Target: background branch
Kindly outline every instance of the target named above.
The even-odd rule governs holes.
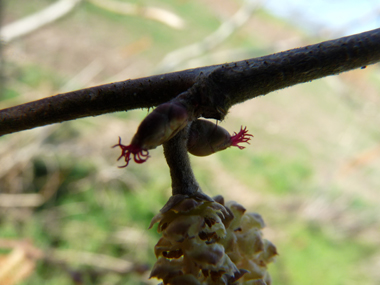
[[[158,65],[155,70],[158,73],[166,73],[177,69],[185,61],[201,55],[210,50],[214,49],[234,33],[238,28],[242,26],[250,19],[252,15],[261,5],[261,1],[245,1],[242,7],[230,18],[221,24],[218,29],[200,41],[192,44],[170,52],[162,60]]]
[[[217,95],[228,96],[230,105],[236,104],[255,97],[286,87],[373,64],[380,61],[380,28],[363,33],[262,57],[227,64],[204,67],[166,74],[102,85],[57,95],[21,105],[5,109],[0,111],[0,135],[7,134],[36,127],[75,119],[90,116],[95,116],[112,112],[152,107],[167,101],[190,88],[197,82],[199,86],[206,86],[206,90],[201,91],[207,93],[217,91]]]
[[[23,36],[36,30],[41,27],[54,21],[64,16],[72,10],[81,0],[59,0],[46,8],[36,13],[26,17],[22,19],[12,23],[5,26],[0,29],[0,37],[3,42],[7,43],[19,37]]]
[[[167,10],[155,7],[144,6],[131,3],[121,2],[122,1],[87,0],[89,2],[99,7],[115,13],[127,15],[136,15],[144,17],[148,19],[155,20],[167,25],[172,28],[182,30],[185,25],[185,21],[180,17],[174,13]]]

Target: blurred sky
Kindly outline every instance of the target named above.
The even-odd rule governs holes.
[[[380,0],[266,0],[264,6],[274,14],[281,17],[286,18],[297,25],[301,25],[311,32],[327,32],[332,33],[337,36],[343,36],[374,29],[380,27]]]

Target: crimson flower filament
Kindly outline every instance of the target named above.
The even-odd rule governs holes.
[[[119,143],[113,146],[114,147],[120,146],[121,150],[122,150],[121,154],[117,160],[118,161],[123,157],[124,157],[126,164],[122,166],[119,166],[119,168],[123,168],[128,166],[129,162],[131,159],[131,154],[133,154],[133,159],[136,163],[140,164],[145,162],[150,156],[148,150],[143,149],[140,147],[132,144],[127,146],[121,144],[121,139],[119,136]]]
[[[249,145],[249,141],[253,135],[249,134],[248,133],[247,127],[244,127],[244,130],[242,126],[241,127],[241,131],[240,129],[239,133],[234,132],[234,134],[231,138],[231,146],[235,146],[239,148],[240,149],[244,149],[245,147],[237,145],[240,143],[248,143]]]

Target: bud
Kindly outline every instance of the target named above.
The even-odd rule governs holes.
[[[245,147],[239,145],[239,143],[248,143],[252,136],[245,127],[241,129],[239,133],[236,133],[232,136],[223,128],[209,121],[203,120],[198,119],[192,123],[189,132],[188,145],[187,143],[188,151],[192,154],[198,156],[206,156],[225,149],[232,146],[236,146],[240,149],[244,149]]]
[[[133,154],[133,160],[137,163],[144,163],[149,157],[148,149],[153,149],[167,141],[177,134],[182,129],[188,124],[188,113],[186,107],[179,103],[168,102],[160,105],[151,112],[140,124],[136,133],[132,139],[131,144],[127,146],[121,144],[121,140],[119,136],[119,143],[112,147],[120,146],[122,152],[118,160],[124,157],[126,164],[120,168],[128,166],[129,162],[131,159],[131,154]]]

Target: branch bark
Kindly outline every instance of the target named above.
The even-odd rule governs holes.
[[[0,110],[0,136],[6,134],[51,124],[89,116],[95,116],[112,112],[152,107],[168,101],[189,89],[195,94],[206,98],[210,96],[222,102],[225,109],[233,105],[276,90],[369,65],[380,61],[380,28],[370,31],[266,56],[242,61],[187,70],[97,86],[57,95],[6,109]],[[221,115],[215,111],[211,110],[202,116],[219,119]]]
[[[187,149],[187,145],[188,133],[189,125],[171,139],[163,144],[164,152],[167,163],[170,169],[170,173],[172,181],[172,195],[176,195],[179,194],[193,196],[196,192],[201,191],[198,183],[196,180],[191,167]]]

